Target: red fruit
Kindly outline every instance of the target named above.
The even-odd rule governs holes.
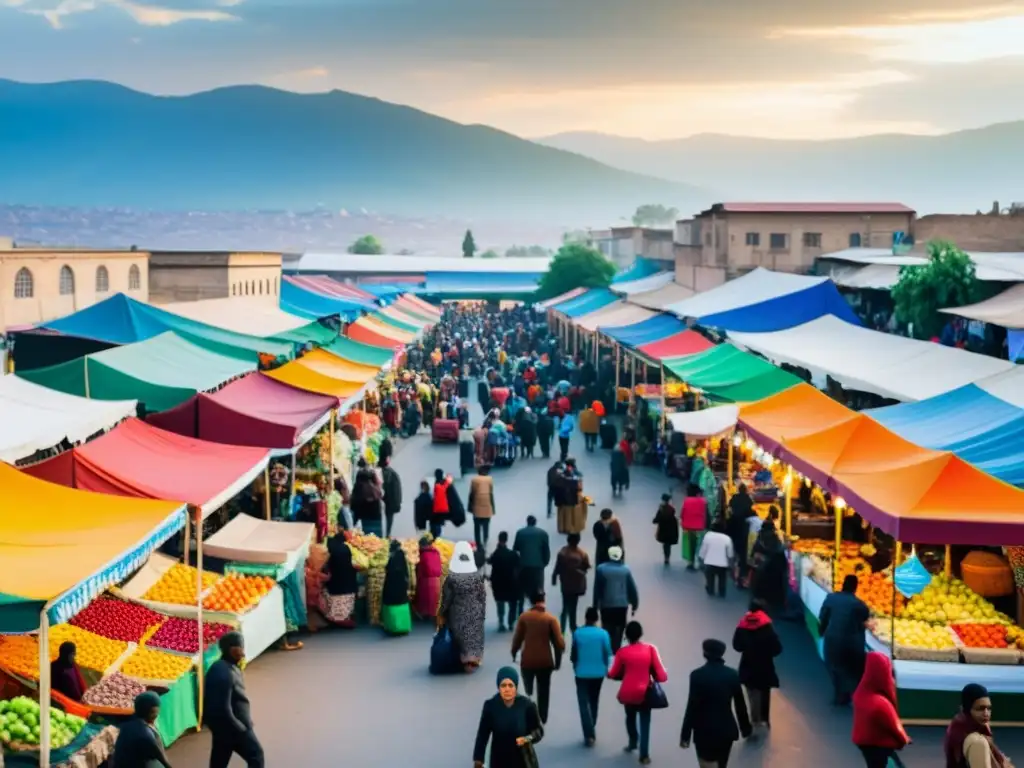
[[[147,641],[146,645],[151,648],[168,650],[190,655],[199,652],[197,621],[175,617],[167,619],[157,632]],[[230,626],[218,623],[203,622],[204,647],[207,648],[218,640],[222,635],[231,630]]]
[[[109,639],[125,642],[138,642],[149,628],[163,621],[163,616],[143,606],[110,597],[100,597],[71,619],[69,624]]]

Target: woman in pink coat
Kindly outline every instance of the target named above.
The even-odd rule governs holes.
[[[639,748],[639,762],[643,765],[650,764],[649,746],[650,738],[651,708],[647,701],[647,692],[652,678],[659,683],[667,682],[668,676],[655,646],[641,641],[643,630],[639,622],[633,620],[625,627],[625,634],[628,644],[616,652],[608,677],[614,680],[622,680],[617,699],[625,707],[627,730],[629,741],[625,751],[632,752]]]
[[[414,610],[420,618],[436,618],[440,600],[441,587],[442,565],[440,554],[432,542],[433,540],[428,534],[420,539],[420,558],[416,568],[416,592]]]

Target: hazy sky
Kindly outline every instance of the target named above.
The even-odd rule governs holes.
[[[649,0],[29,0],[0,0],[0,76],[29,82],[79,78],[107,79],[153,93],[180,94],[234,83],[262,83],[296,91],[350,90],[410,105],[463,122],[485,123],[530,137],[571,130],[592,130],[657,139],[711,131],[765,136],[822,138],[888,131],[931,133],[1024,118],[1024,0],[999,4],[975,0]]]

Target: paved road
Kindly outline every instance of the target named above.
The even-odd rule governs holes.
[[[353,632],[329,631],[308,639],[300,652],[271,652],[255,661],[246,672],[258,733],[265,746],[268,767],[316,768],[339,765],[379,766],[413,764],[448,768],[471,764],[472,747],[481,701],[494,694],[496,669],[509,662],[509,635],[497,635],[492,603],[483,668],[471,677],[433,678],[426,673],[432,629],[422,625],[408,638],[388,638],[367,627]],[[638,583],[645,636],[659,647],[671,678],[665,688],[672,707],[653,716],[652,756],[656,764],[696,767],[694,753],[677,748],[688,672],[701,663],[700,641],[715,636],[728,642],[745,603],[743,595],[733,593],[724,601],[709,599],[702,590],[700,575],[684,572],[677,550],[671,567],[665,570],[651,524],[659,496],[676,483],[651,470],[634,469],[631,488],[622,500],[612,500],[608,480],[608,453],[586,454],[577,435],[572,448],[586,477],[586,490],[600,508],[611,505],[623,521],[629,561]],[[778,664],[782,685],[773,702],[773,731],[765,742],[737,746],[732,766],[791,766],[853,768],[864,764],[850,741],[850,714],[828,707],[829,692],[825,672],[802,625],[778,625],[785,650]],[[626,740],[621,709],[614,699],[617,684],[605,683],[596,748],[583,749],[571,672],[566,666],[553,680],[552,712],[538,757],[545,766],[635,765],[635,758],[621,753]],[[537,515],[560,547],[553,520],[544,520],[546,462],[538,459],[495,471],[497,516],[492,524],[492,540],[501,529],[513,534],[530,513]],[[440,467],[458,476],[457,447],[431,446],[425,434],[402,445],[395,462],[410,501],[419,480]],[[935,728],[913,730],[914,743],[904,754],[907,768],[941,765],[941,732]],[[209,748],[209,732],[188,735],[173,746],[169,756],[176,766],[205,766]],[[411,502],[396,521],[396,536],[414,535]],[[1024,755],[1019,735],[1002,733],[999,741],[1011,755]],[[455,532],[453,538],[472,538],[471,524]],[[557,614],[561,599],[552,595],[550,609]],[[587,534],[583,543],[592,553],[593,541]],[[728,660],[734,665],[738,658],[730,650]]]

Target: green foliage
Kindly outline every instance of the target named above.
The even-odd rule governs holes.
[[[940,334],[949,317],[939,313],[940,309],[967,305],[979,300],[981,292],[974,265],[967,254],[949,242],[935,241],[928,244],[929,263],[924,266],[901,268],[898,281],[891,291],[897,322],[912,323],[914,337],[928,339]]]
[[[592,240],[590,233],[586,230],[581,230],[577,229],[563,233],[562,240],[563,244],[578,243],[588,244]]]
[[[597,250],[580,243],[567,243],[559,249],[546,272],[541,278],[538,293],[541,299],[551,298],[579,287],[605,287],[609,285],[616,271],[614,264],[608,260]]]
[[[679,213],[676,208],[666,207],[659,204],[646,204],[638,207],[632,218],[633,225],[640,227],[645,226],[674,225]]]
[[[542,258],[551,256],[551,250],[540,245],[522,246],[515,245],[506,250],[505,256],[508,258]]]
[[[462,245],[463,258],[473,258],[476,252],[477,247],[471,230],[467,229]]]
[[[496,250],[492,249],[489,249],[480,254],[480,258],[485,259],[489,259],[500,258],[500,256]]]
[[[352,245],[348,247],[348,252],[353,254],[374,255],[382,254],[384,250],[382,243],[373,235],[366,235],[354,241]]]

